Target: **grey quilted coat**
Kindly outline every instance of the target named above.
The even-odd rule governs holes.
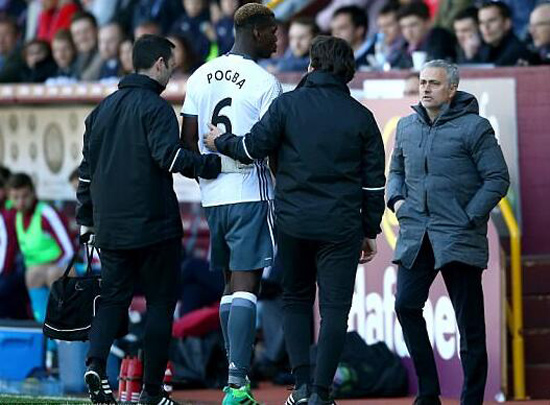
[[[388,205],[392,210],[395,201],[405,199],[396,214],[400,225],[400,232],[393,261],[409,269],[413,265],[427,231],[433,247],[435,258],[435,268],[439,269],[448,263],[455,261],[486,269],[488,257],[487,224],[490,212],[506,194],[509,184],[509,177],[507,167],[493,130],[488,120],[479,116],[478,102],[473,95],[458,91],[450,105],[446,106],[437,119],[432,124],[426,112],[420,104],[412,107],[415,113],[400,120],[397,127],[396,141],[392,157],[387,188]]]

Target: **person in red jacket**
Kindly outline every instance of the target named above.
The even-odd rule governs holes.
[[[57,32],[62,29],[68,29],[71,23],[71,19],[75,12],[79,10],[79,6],[71,0],[43,0],[41,1],[43,9],[39,17],[37,32],[37,38],[50,42],[51,42]]]

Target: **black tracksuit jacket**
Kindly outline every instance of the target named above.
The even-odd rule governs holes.
[[[172,173],[180,173],[189,177],[215,178],[221,169],[219,157],[212,155],[200,155],[181,148],[179,137],[179,125],[172,106],[160,96],[164,88],[157,82],[144,75],[132,74],[121,80],[118,90],[100,103],[87,118],[83,144],[83,158],[79,168],[79,184],[77,194],[77,223],[95,227],[97,247],[108,249],[132,249],[146,246],[183,236],[178,202],[173,188]]]
[[[349,90],[345,83],[332,74],[324,72],[312,72],[305,77],[294,91],[286,93],[275,99],[267,112],[244,138],[225,133],[214,141],[219,152],[246,163],[274,154],[277,161],[275,204],[277,225],[282,232],[298,238],[333,241],[348,239],[361,232],[367,237],[373,238],[381,232],[380,223],[384,210],[385,160],[384,148],[380,132],[371,112],[350,96]]]

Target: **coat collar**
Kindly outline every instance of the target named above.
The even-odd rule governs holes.
[[[119,89],[135,87],[140,88],[148,89],[160,95],[165,89],[161,84],[145,75],[141,74],[133,73],[135,74],[130,74],[121,79],[119,83]]]
[[[305,87],[334,87],[349,94],[351,93],[346,83],[334,74],[328,72],[320,71],[313,71],[305,75],[297,86],[296,88]]]

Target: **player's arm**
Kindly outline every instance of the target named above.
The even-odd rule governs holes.
[[[74,256],[74,246],[69,235],[66,218],[52,207],[46,204],[42,213],[42,229],[53,237],[62,252],[55,262],[60,265],[64,265]]]
[[[281,97],[272,103],[267,112],[252,128],[250,132],[242,137],[227,133],[216,137],[214,130],[205,137],[206,144],[211,147],[215,145],[215,149],[221,153],[246,164],[250,164],[257,159],[262,159],[274,153],[279,147],[284,129],[281,104]]]
[[[183,147],[194,152],[199,153],[198,142],[198,117],[195,115],[181,113],[182,119],[181,140]]]
[[[161,169],[174,173],[179,173],[189,178],[201,177],[207,179],[216,178],[221,170],[221,164],[219,156],[213,154],[203,155],[189,150],[182,147],[178,135],[178,124],[177,119],[171,106],[165,102],[157,108],[148,112],[147,129],[147,139],[152,158],[158,164]]]

